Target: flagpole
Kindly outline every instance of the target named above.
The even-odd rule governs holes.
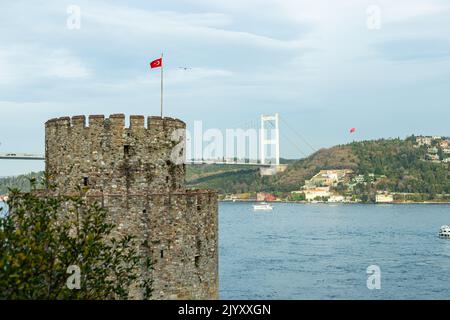
[[[161,53],[161,119],[163,116],[163,70],[164,64],[163,57],[163,53]]]

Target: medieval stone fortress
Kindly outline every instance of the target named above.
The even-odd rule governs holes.
[[[58,193],[67,195],[79,193],[80,188],[86,190],[86,196],[89,201],[96,201],[106,208],[117,227],[117,234],[129,234],[149,244],[149,250],[141,250],[140,254],[144,257],[150,257],[152,262],[151,277],[153,281],[153,299],[218,299],[218,204],[216,192],[208,190],[188,190],[185,186],[185,165],[181,162],[173,161],[173,152],[184,155],[185,123],[180,120],[171,118],[148,117],[146,125],[144,116],[130,116],[130,127],[125,126],[125,117],[122,113],[107,117],[100,115],[83,116],[65,117],[46,121],[46,170]],[[133,298],[139,298],[141,293],[137,292]],[[181,135],[174,134],[181,131]]]

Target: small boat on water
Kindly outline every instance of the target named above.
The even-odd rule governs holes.
[[[440,238],[449,238],[450,240],[450,227],[446,225],[445,225],[441,226],[441,227],[439,231],[439,234],[438,234]]]
[[[253,205],[253,210],[256,211],[269,211],[273,210],[273,208],[270,204],[265,202],[261,202]]]

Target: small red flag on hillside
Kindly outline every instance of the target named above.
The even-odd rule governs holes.
[[[162,67],[162,58],[158,58],[160,59],[157,59],[153,61],[150,63],[150,67],[153,69],[154,68],[158,68]]]
[[[350,133],[355,133],[356,132],[356,128],[351,128],[350,131]]]

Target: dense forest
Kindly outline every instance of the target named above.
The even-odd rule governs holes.
[[[405,140],[397,139],[370,141],[355,143],[351,145],[353,152],[358,157],[358,172],[362,174],[373,173],[377,175],[385,175],[386,179],[376,185],[381,190],[387,190],[395,192],[414,193],[422,193],[433,194],[450,193],[450,163],[435,163],[428,161],[424,161],[427,152],[425,147],[419,147],[414,144],[414,139],[410,138]]]

